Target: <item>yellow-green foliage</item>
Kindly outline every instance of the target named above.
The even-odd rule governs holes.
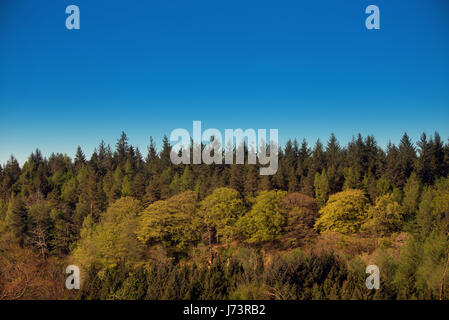
[[[184,247],[198,240],[200,235],[200,224],[201,220],[197,213],[196,201],[197,197],[196,193],[192,191],[187,191],[172,197],[166,200],[157,201],[147,207],[143,212],[140,221],[137,233],[139,240],[145,243],[149,241],[154,242],[163,242],[180,247]]]
[[[200,207],[200,211],[203,216],[205,224],[215,228],[217,233],[217,238],[221,237],[225,240],[229,240],[235,235],[235,224],[238,218],[244,213],[245,207],[243,200],[240,195],[236,190],[229,188],[218,188],[209,196],[202,201]]]
[[[441,216],[445,214],[449,214],[449,179],[441,179],[436,182],[434,187],[433,190],[433,198],[432,203],[431,205],[434,212],[436,214]]]
[[[440,299],[440,294],[445,294],[442,298],[448,299],[449,295],[447,291],[449,287],[447,283],[449,277],[446,270],[449,257],[448,255],[449,245],[448,235],[445,233],[434,231],[425,239],[423,245],[422,256],[420,260],[420,264],[417,268],[416,273],[416,285],[420,292],[433,299]],[[444,285],[443,276],[447,286],[441,291],[441,285]]]
[[[376,200],[376,204],[374,207],[370,207],[368,211],[369,220],[362,226],[362,230],[369,231],[381,236],[385,236],[394,232],[399,231],[403,223],[403,218],[405,213],[403,208],[395,199],[392,193],[378,197]]]
[[[364,223],[367,218],[368,201],[363,191],[355,189],[347,189],[347,190],[331,195],[325,207],[319,210],[320,217],[315,224],[315,229],[322,231],[326,231],[326,230],[338,232],[345,234],[349,234],[357,232],[362,224]]]
[[[427,236],[432,230],[438,229],[445,233],[449,225],[449,219],[447,218],[449,215],[449,179],[439,179],[433,187],[428,186],[424,187],[421,197],[417,219],[418,224],[421,230],[420,231],[423,236]]]
[[[142,209],[140,201],[130,197],[123,197],[114,202],[100,218],[100,222],[95,224],[90,216],[85,219],[81,233],[81,237],[74,252],[74,258],[82,265],[86,267],[95,262],[107,266],[112,266],[122,261],[128,263],[134,263],[140,260],[142,251],[142,247],[136,236],[135,232],[137,228],[137,218],[139,213]]]
[[[246,236],[246,241],[250,243],[259,243],[276,239],[281,234],[286,222],[285,214],[281,209],[283,201],[288,192],[272,190],[274,191],[262,191],[257,197],[251,211],[241,218],[238,223],[240,232]]]

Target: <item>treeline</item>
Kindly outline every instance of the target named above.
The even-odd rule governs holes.
[[[127,135],[123,133],[113,150],[102,142],[88,160],[79,146],[74,160],[63,154],[53,154],[46,160],[37,149],[21,168],[13,156],[0,170],[0,257],[18,257],[14,253],[32,249],[46,263],[74,262],[82,266],[85,283],[79,298],[136,299],[186,298],[197,299],[246,298],[276,299],[375,298],[402,299],[417,298],[436,299],[449,297],[448,265],[449,261],[449,144],[443,142],[437,133],[428,139],[424,133],[415,146],[405,133],[398,146],[391,144],[383,151],[372,136],[355,138],[345,147],[341,147],[333,134],[324,146],[319,140],[311,149],[306,142],[289,141],[279,151],[279,169],[274,176],[259,176],[258,165],[173,165],[170,160],[171,147],[165,136],[160,153],[151,139],[145,159],[139,149],[128,144]],[[381,267],[383,288],[375,293],[365,288],[365,266],[373,262]],[[0,294],[14,291],[6,274],[0,274]],[[0,267],[20,275],[8,259],[0,259]]]

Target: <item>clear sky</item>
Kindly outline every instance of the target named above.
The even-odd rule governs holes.
[[[201,120],[204,128],[256,128],[278,128],[281,144],[289,138],[307,139],[312,145],[318,137],[325,142],[333,131],[343,145],[356,133],[374,134],[379,144],[384,147],[390,139],[396,144],[405,130],[415,142],[422,132],[432,133],[437,130],[445,141],[449,136],[449,0],[348,0],[344,1],[322,0],[155,0],[149,1],[125,0],[0,0],[0,163],[5,163],[12,153],[22,163],[36,147],[47,156],[52,152],[61,152],[73,156],[79,144],[89,156],[102,139],[113,145],[123,129],[127,133],[131,143],[140,147],[145,155],[150,135],[154,137],[159,147],[163,135],[178,127],[192,130],[192,120]],[[79,5],[81,13],[81,30],[67,30],[65,8],[71,4]],[[370,3],[380,7],[380,30],[367,30],[365,9]]]

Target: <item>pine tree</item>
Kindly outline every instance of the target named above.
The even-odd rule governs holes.
[[[405,183],[406,179],[410,176],[414,168],[414,164],[416,160],[416,150],[406,132],[402,137],[399,146],[399,150],[400,172],[400,180],[398,186],[402,187]]]
[[[152,177],[148,185],[146,186],[145,193],[143,200],[143,205],[148,205],[152,203],[161,199],[161,193],[160,178],[158,177]]]
[[[311,152],[309,148],[308,149],[307,140],[303,139],[300,150],[299,149],[298,153],[297,174],[301,180],[307,176],[310,159]]]
[[[152,137],[150,137],[150,144],[148,147],[148,152],[146,160],[146,163],[150,170],[148,171],[152,174],[156,172],[158,157],[157,153],[156,146]]]
[[[341,160],[341,148],[334,133],[332,133],[327,144],[326,149],[326,155],[327,163],[328,167],[331,167],[338,168],[340,164]]]
[[[243,165],[233,164],[231,167],[230,178],[229,185],[232,189],[236,190],[241,194],[243,194],[245,181],[244,180],[245,175],[244,174],[244,167]]]
[[[325,205],[329,195],[330,190],[328,178],[325,168],[320,175],[318,172],[315,175],[314,187],[315,189],[315,196],[317,203],[319,207],[323,207]]]
[[[248,195],[253,195],[255,194],[257,190],[259,177],[258,176],[258,171],[255,165],[248,165],[248,171],[247,169],[246,179],[244,179],[244,186],[245,194]]]
[[[183,174],[180,179],[180,191],[182,192],[190,190],[193,190],[194,186],[194,177],[189,165],[186,165]]]
[[[394,184],[397,185],[401,184],[403,177],[401,166],[400,156],[398,148],[390,142],[387,147],[387,154],[385,168],[385,177]]]
[[[415,172],[412,172],[406,183],[404,187],[404,194],[403,205],[407,214],[411,215],[415,215],[417,213],[418,209],[419,202],[421,189],[421,184]]]
[[[365,153],[366,147],[361,134],[359,133],[356,140],[353,136],[352,141],[348,145],[347,154],[347,158],[346,160],[348,165],[352,168],[355,179],[357,186],[359,186],[364,176],[367,171],[367,154]]]
[[[146,184],[145,175],[143,171],[143,168],[136,173],[132,182],[132,186],[133,196],[141,200],[143,197],[145,193]]]
[[[78,172],[79,169],[84,165],[85,165],[86,161],[85,156],[80,146],[78,146],[77,149],[74,163],[76,171]]]
[[[168,137],[164,135],[163,140],[162,150],[160,154],[160,159],[163,170],[172,166],[170,157],[171,151],[171,146],[169,142]]]
[[[327,171],[329,182],[330,189],[333,194],[341,190],[343,183],[343,176],[341,171],[342,153],[341,148],[334,134],[332,133],[326,147]]]
[[[351,167],[344,169],[344,174],[345,182],[344,180],[343,190],[351,189],[355,189],[358,188],[359,184],[358,184],[356,175],[353,168]]]
[[[326,166],[326,155],[323,148],[323,145],[319,139],[316,142],[315,146],[312,153],[312,161],[310,170],[315,174],[315,172],[321,172]]]
[[[432,152],[433,154],[434,170],[435,170],[434,174],[435,178],[442,177],[446,177],[447,173],[448,173],[446,169],[445,162],[444,145],[438,132],[435,132],[433,142],[433,148]]]
[[[435,177],[434,175],[436,171],[434,155],[434,144],[432,140],[428,141],[425,133],[423,133],[419,142],[417,143],[419,156],[417,160],[415,165],[417,173],[423,183],[428,185],[433,183]]]
[[[6,202],[9,197],[11,192],[17,192],[19,188],[14,188],[21,174],[21,170],[18,162],[12,155],[7,162],[3,170],[3,178],[0,185],[0,195],[2,199]]]
[[[10,200],[6,214],[6,224],[8,228],[12,233],[18,241],[21,246],[23,245],[27,236],[28,227],[27,222],[28,217],[27,214],[27,210],[23,201],[20,195],[13,195]]]
[[[123,130],[120,137],[117,141],[116,146],[117,164],[119,165],[123,165],[126,161],[129,149],[128,139],[126,134]]]
[[[288,171],[288,175],[287,179],[288,183],[288,192],[295,192],[299,191],[300,187],[298,181],[295,171],[294,167],[290,167]]]
[[[297,141],[295,140],[293,144],[290,138],[287,142],[283,152],[284,156],[284,162],[287,167],[290,168],[296,169],[296,160],[298,156],[298,150]]]
[[[267,191],[272,189],[272,185],[270,176],[266,175],[262,175],[260,179],[259,188],[260,191]]]
[[[125,175],[124,179],[123,177],[121,192],[121,196],[125,197],[128,196],[132,196],[133,194],[132,188],[131,186],[131,182],[127,175]]]
[[[175,195],[181,192],[181,188],[180,179],[178,173],[175,173],[175,174],[169,186],[172,195]]]
[[[449,174],[449,138],[446,144],[445,143],[444,152],[444,160],[446,176]]]

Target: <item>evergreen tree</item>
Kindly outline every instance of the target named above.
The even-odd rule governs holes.
[[[406,132],[403,136],[401,139],[399,146],[400,173],[401,174],[400,179],[398,186],[402,187],[405,183],[406,180],[411,174],[414,169],[414,164],[416,160],[416,150]]]
[[[11,194],[11,192],[17,192],[16,184],[21,174],[21,170],[18,162],[12,155],[3,169],[3,178],[0,185],[0,192],[1,198],[5,201],[7,201]]]
[[[435,178],[434,174],[436,170],[434,156],[434,144],[432,140],[428,141],[425,133],[423,133],[419,142],[417,143],[419,156],[417,160],[415,166],[417,171],[418,177],[419,175],[421,181],[425,184],[432,184]]]
[[[387,152],[385,168],[385,172],[384,176],[395,185],[400,185],[402,180],[403,180],[403,176],[401,166],[400,156],[398,148],[394,144],[389,143],[387,147]]]
[[[86,164],[86,159],[84,154],[80,146],[78,146],[77,149],[74,162],[75,167],[77,171],[84,165]]]
[[[318,171],[315,175],[315,180],[314,184],[315,190],[315,197],[319,206],[319,207],[323,207],[325,205],[329,195],[330,190],[328,177],[325,169],[324,168],[321,174],[318,173]]]
[[[417,213],[418,209],[419,202],[421,190],[421,184],[415,172],[412,172],[406,183],[404,187],[404,194],[403,205],[406,212],[410,215],[414,215]]]
[[[117,141],[116,146],[116,160],[118,165],[123,165],[126,161],[129,149],[128,138],[125,132],[123,130],[120,137]]]
[[[180,183],[180,191],[182,192],[190,190],[193,190],[194,186],[194,177],[189,165],[188,164],[185,168],[180,180],[179,185]]]
[[[244,192],[244,183],[245,185],[244,177],[245,179],[244,170],[244,166],[242,165],[233,164],[231,167],[230,178],[229,185],[232,189],[236,190],[241,194],[245,193]]]
[[[246,177],[244,180],[244,186],[245,194],[248,195],[253,195],[256,193],[259,182],[258,171],[255,165],[248,165],[248,169],[247,172]]]
[[[9,202],[8,209],[6,213],[6,224],[9,230],[10,230],[21,246],[23,245],[27,236],[28,226],[28,219],[27,210],[23,201],[20,195],[13,195]]]
[[[163,168],[165,169],[172,166],[171,162],[170,156],[171,150],[171,146],[169,142],[168,137],[164,135],[163,139],[162,148],[160,155],[160,159],[162,167]]]

